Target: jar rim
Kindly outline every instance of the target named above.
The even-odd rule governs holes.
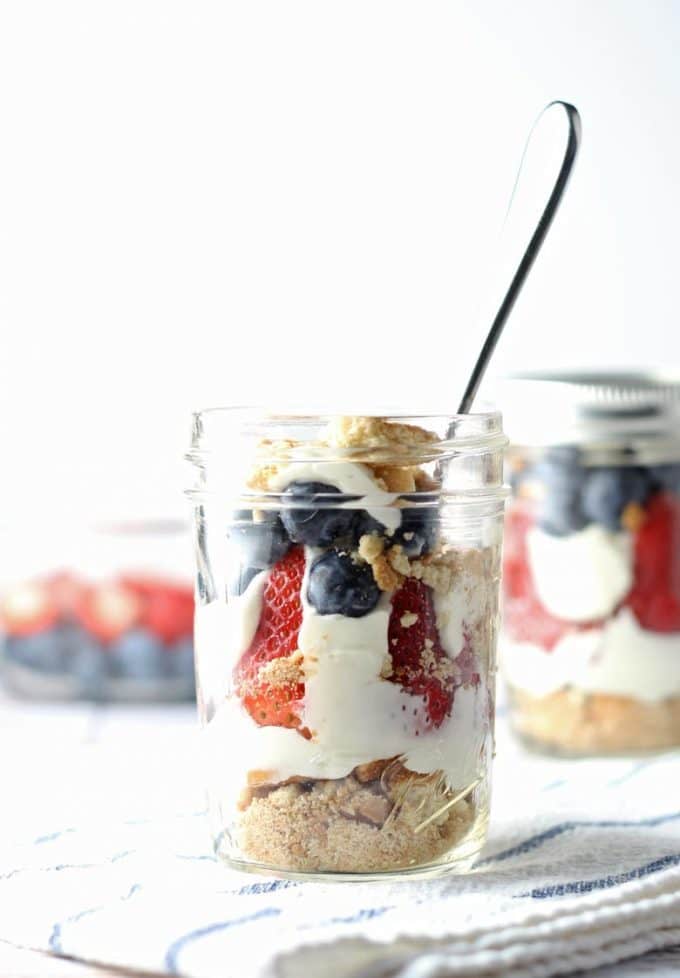
[[[495,408],[463,414],[423,413],[372,413],[368,412],[343,414],[328,412],[321,413],[305,410],[275,411],[267,407],[254,405],[235,405],[211,407],[192,412],[191,447],[184,457],[189,461],[197,461],[207,454],[225,448],[221,438],[228,433],[262,438],[283,435],[286,429],[294,429],[298,435],[321,430],[336,418],[361,419],[378,419],[392,423],[422,427],[435,431],[438,436],[431,444],[437,454],[464,449],[471,452],[503,449],[508,444],[503,429],[501,412]],[[213,437],[219,439],[216,445],[211,444]]]
[[[513,444],[538,446],[571,442],[576,443],[622,442],[632,438],[638,440],[677,440],[676,430],[680,416],[680,373],[666,370],[570,370],[566,369],[512,373],[498,379],[495,386],[495,395],[502,401],[507,432]]]

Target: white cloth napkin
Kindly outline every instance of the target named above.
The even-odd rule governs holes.
[[[642,760],[559,761],[529,756],[502,734],[496,766],[493,814],[488,846],[473,873],[418,883],[311,884],[233,873],[213,858],[202,813],[177,806],[167,816],[137,811],[134,817],[47,826],[21,843],[5,836],[0,856],[0,940],[100,963],[194,978],[442,978],[446,976],[507,976],[539,978],[591,969],[665,948],[677,950],[651,956],[640,974],[674,974],[680,966],[680,754]],[[118,801],[135,763],[146,763],[149,779],[167,772],[130,756],[97,787]],[[174,797],[179,799],[185,775],[176,770]],[[135,798],[128,798],[128,811],[135,812]]]

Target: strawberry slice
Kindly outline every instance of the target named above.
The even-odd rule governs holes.
[[[259,726],[273,725],[297,729],[305,738],[312,736],[307,729],[301,727],[300,713],[304,694],[304,683],[296,680],[294,667],[275,682],[271,681],[276,671],[269,665],[276,660],[292,657],[298,648],[298,636],[302,621],[301,592],[305,567],[304,549],[298,546],[291,549],[271,570],[264,588],[261,615],[255,635],[249,647],[241,657],[234,671],[235,689],[244,706]]]
[[[0,620],[5,631],[11,635],[24,637],[48,630],[57,623],[60,610],[43,583],[35,581],[18,585],[7,592],[3,599],[0,611]]]
[[[421,715],[419,710],[414,710],[419,731],[439,727],[451,712],[454,695],[454,685],[452,664],[440,642],[437,630],[432,588],[415,579],[407,579],[392,597],[392,608],[388,628],[388,646],[391,656],[393,672],[389,680],[400,685],[403,690],[424,700],[425,716]]]
[[[503,627],[507,635],[516,642],[526,642],[537,645],[548,652],[552,651],[559,641],[566,635],[596,627],[600,622],[573,623],[556,618],[543,605],[538,596],[530,567],[526,542],[527,534],[534,524],[533,507],[522,501],[516,501],[506,514],[503,566]]]
[[[155,587],[145,584],[144,592],[137,592],[142,596],[143,604],[141,623],[165,643],[169,644],[192,634],[194,611],[194,599],[192,590],[184,586],[156,583]]]
[[[75,613],[82,625],[102,642],[109,642],[118,638],[139,622],[142,608],[141,601],[134,593],[115,584],[105,584],[84,590]]]
[[[635,535],[635,561],[634,584],[626,602],[632,609],[639,623],[643,628],[662,633],[680,632],[680,500],[670,493],[662,492],[652,497],[647,506],[647,518]]]

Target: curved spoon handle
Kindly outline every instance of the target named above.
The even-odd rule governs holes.
[[[575,162],[581,139],[581,121],[577,109],[571,104],[561,101],[555,101],[548,104],[534,124],[527,140],[512,193],[508,210],[508,217],[512,211],[522,173],[525,168],[530,147],[535,140],[538,128],[549,114],[558,110],[566,115],[567,125],[567,140],[559,171],[546,204],[503,298],[472,372],[459,407],[459,413],[469,413],[487,367],[503,329],[538,254],[560,204]]]

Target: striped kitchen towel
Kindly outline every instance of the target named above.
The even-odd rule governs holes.
[[[427,881],[333,885],[244,876],[228,870],[210,855],[204,818],[196,811],[116,819],[113,823],[53,825],[20,845],[5,838],[0,856],[0,940],[89,961],[158,973],[213,978],[389,978],[442,978],[446,976],[503,976],[540,978],[592,969],[644,955],[639,970],[605,970],[602,975],[675,974],[680,972],[680,761],[678,754],[645,760],[551,761],[529,756],[503,739],[496,765],[494,809],[488,845],[473,873]],[[113,780],[107,790],[121,790]]]

